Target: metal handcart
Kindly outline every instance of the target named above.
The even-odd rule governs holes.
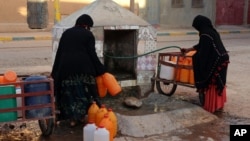
[[[194,82],[194,78],[192,62],[192,55],[186,54],[184,54],[180,52],[168,52],[164,53],[159,53],[158,58],[158,63],[157,70],[156,74],[152,77],[152,81],[154,82],[156,88],[159,93],[168,96],[170,96],[174,94],[178,85],[193,88],[195,88]],[[201,98],[199,96],[201,104],[203,102]]]
[[[18,86],[21,90],[19,94],[13,93],[5,94],[1,94],[0,97],[0,102],[5,100],[8,99],[21,99],[21,106],[19,106],[8,108],[1,108],[0,106],[0,114],[15,112],[21,112],[21,117],[17,116],[19,117],[14,118],[14,120],[1,121],[1,123],[21,122],[34,120],[38,120],[39,126],[41,130],[43,136],[49,136],[52,134],[54,127],[55,123],[56,111],[55,113],[54,94],[53,78],[48,78],[45,80],[25,81],[22,77],[21,80],[11,83],[0,84],[1,87],[12,86],[16,87]],[[27,102],[26,99],[32,97],[38,97],[41,96],[47,96],[51,100],[46,103],[42,103],[29,105],[26,105]],[[34,85],[37,84],[44,84],[48,85],[48,89],[46,90],[37,91],[33,92],[25,92],[24,90],[26,85]],[[49,114],[45,114],[35,115],[31,116],[27,115],[27,112],[32,111],[32,112],[40,109],[44,109],[48,108],[49,110]]]

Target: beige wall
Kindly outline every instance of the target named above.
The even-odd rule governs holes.
[[[42,31],[47,30],[47,31],[51,30],[51,29],[54,24],[54,10],[55,12],[54,5],[54,0],[0,0],[0,32],[23,32]],[[29,1],[36,1],[47,2],[48,4],[48,12],[49,22],[47,28],[43,29],[29,29],[29,27],[27,21],[27,2],[31,2]],[[60,13],[62,18],[63,18],[92,2],[96,0],[59,0],[60,2]],[[130,6],[129,5],[130,0],[113,0],[118,3],[119,2],[122,6],[126,7]]]
[[[160,14],[160,18],[161,24],[171,27],[191,27],[194,17],[198,15],[199,14],[204,15],[208,17],[214,22],[215,16],[215,4],[216,0],[204,0],[203,3],[204,7],[200,8],[192,8],[192,1],[190,0],[184,0],[184,6],[181,8],[173,8],[171,2],[171,0],[160,0],[161,2],[160,10],[161,8]]]
[[[27,1],[31,2],[28,0],[0,0],[0,32],[20,32],[44,30],[50,30],[54,23],[54,0],[47,0],[48,6],[48,11],[49,23],[46,29],[29,29],[27,21]],[[61,0],[60,5],[61,12],[62,16],[63,17],[85,6],[87,3],[82,2],[75,0],[70,0],[74,2],[71,2],[71,3],[66,0]],[[39,0],[44,2],[46,0]],[[35,1],[37,0],[32,0]],[[85,0],[80,0],[83,1]]]
[[[54,24],[54,14],[55,10],[54,5],[54,0],[0,0],[0,32],[28,32],[44,30],[50,31]],[[159,18],[159,22],[158,24],[171,27],[175,26],[182,27],[189,26],[190,28],[193,17],[198,14],[202,14],[208,16],[214,21],[215,17],[215,9],[216,5],[215,4],[216,0],[204,0],[204,8],[191,8],[191,0],[184,1],[186,6],[182,8],[171,8],[171,0],[113,0],[118,3],[125,8],[129,9],[130,5],[130,1],[134,1],[135,3],[134,12],[144,19],[149,21],[148,16],[153,13],[149,13],[149,8],[154,8],[149,1],[159,2],[159,5],[157,9],[160,9],[158,14]],[[29,29],[27,22],[27,1],[47,1],[49,14],[48,13],[49,21],[47,28],[43,29]],[[80,9],[87,5],[96,0],[57,0],[60,1],[60,9],[61,19]]]
[[[9,31],[9,32],[21,31],[25,31],[29,30],[28,27],[26,20],[27,12],[26,3],[28,2],[25,0],[0,0],[0,11],[1,9],[0,16],[0,32],[4,32]]]

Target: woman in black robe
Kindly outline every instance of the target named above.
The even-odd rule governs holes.
[[[62,120],[69,119],[73,127],[76,123],[76,121],[81,121],[87,113],[88,108],[92,102],[92,100],[96,101],[100,107],[97,90],[95,77],[104,74],[106,71],[103,64],[100,61],[96,53],[95,48],[95,39],[90,29],[94,24],[92,18],[86,14],[82,14],[76,21],[74,27],[67,29],[62,35],[56,55],[51,75],[54,80],[54,83],[57,109],[61,110],[60,111],[60,115],[58,116],[58,120]]]
[[[196,52],[193,56],[193,67],[194,71],[195,85],[199,94],[203,107],[208,111],[213,113],[218,110],[223,108],[226,101],[226,83],[227,69],[229,61],[229,56],[223,44],[219,34],[213,26],[211,20],[204,16],[199,15],[194,18],[192,26],[199,31],[199,35],[200,39],[198,44],[191,48],[186,49],[182,49],[182,52],[187,52],[192,50],[196,50]],[[204,97],[204,103],[202,101]]]

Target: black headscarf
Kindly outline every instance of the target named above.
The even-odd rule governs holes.
[[[227,65],[229,62],[229,57],[225,48],[223,44],[219,34],[213,26],[211,20],[205,16],[199,15],[194,18],[192,26],[197,30],[199,31],[200,38],[198,44],[193,47],[197,50],[197,51],[195,55],[193,57],[193,63],[195,79],[195,84],[198,90],[200,89],[204,89],[208,88],[211,83],[215,84],[220,93],[223,89],[226,83],[226,79]]]
[[[212,23],[210,19],[204,16],[200,15],[199,15],[194,18],[192,26],[197,30],[200,32],[201,31],[204,29],[211,28],[209,29],[214,29]]]
[[[75,26],[80,26],[84,27],[88,29],[90,29],[91,26],[92,28],[94,23],[93,20],[89,15],[85,14],[84,14],[79,17],[78,18],[76,21]]]
[[[54,64],[52,70],[52,77],[56,80],[61,80],[68,77],[69,75],[74,74],[86,74],[91,75],[95,77],[100,75],[107,71],[106,70],[103,65],[100,61],[96,53],[95,46],[95,38],[91,31],[88,28],[93,26],[93,22],[92,18],[88,15],[86,14],[82,14],[84,15],[79,16],[76,21],[74,26],[73,27],[68,29],[63,33],[59,43],[58,49],[55,58]]]

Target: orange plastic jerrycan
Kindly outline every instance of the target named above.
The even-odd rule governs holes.
[[[112,74],[108,73],[104,73],[102,76],[103,78],[103,82],[107,89],[110,94],[110,95],[114,96],[121,92],[121,87],[118,83],[116,79]]]
[[[102,76],[98,76],[97,75],[96,80],[98,91],[98,93],[101,98],[106,96],[107,92],[107,88],[104,84],[103,81],[103,77]]]
[[[180,71],[180,82],[188,83],[189,81],[189,69],[182,68]],[[188,64],[188,59],[185,58],[183,61],[183,65],[188,66],[189,62]]]
[[[108,113],[106,113],[101,121],[99,125],[103,125],[109,132],[110,134],[110,138],[109,136],[110,141],[113,141],[114,135],[114,126],[108,115]]]
[[[181,71],[182,69],[178,67],[177,68],[175,71],[176,71],[176,75],[175,80],[178,81],[182,81],[180,80],[181,78]],[[183,65],[184,63],[184,57],[179,57],[178,60],[177,64],[179,65]]]
[[[109,118],[113,124],[114,128],[113,136],[114,138],[117,134],[118,127],[117,118],[115,114],[111,108],[108,109],[108,114]]]
[[[194,72],[192,68],[189,72],[189,82],[190,84],[194,84],[195,83],[194,76]],[[195,51],[191,51],[187,53],[187,56],[191,56],[189,58],[189,66],[193,66],[192,61],[192,56],[197,52]]]
[[[106,107],[103,103],[102,105],[98,111],[97,112],[95,116],[95,123],[98,127],[99,126],[101,121],[106,113],[108,112]]]
[[[95,101],[94,100],[88,110],[88,122],[92,121],[95,122],[95,118],[96,114],[99,109],[99,108]]]
[[[194,72],[195,71],[191,70],[190,70],[189,74],[190,72],[189,77],[189,83],[191,84],[195,84],[194,77]]]

